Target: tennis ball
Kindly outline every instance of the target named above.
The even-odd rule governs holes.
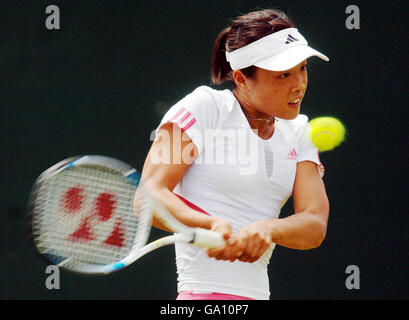
[[[310,136],[313,143],[318,149],[321,152],[332,150],[343,142],[345,135],[345,128],[341,121],[333,117],[326,116],[328,117],[318,117],[313,119],[309,121],[310,127]]]

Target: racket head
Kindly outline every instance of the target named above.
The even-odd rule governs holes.
[[[106,273],[105,265],[112,265],[122,260],[145,245],[149,236],[152,219],[152,211],[150,207],[135,214],[133,209],[134,195],[139,184],[140,174],[129,165],[119,160],[105,156],[95,155],[86,155],[68,158],[60,162],[43,172],[34,183],[30,194],[28,207],[29,227],[30,236],[38,252],[49,262],[73,272],[88,274],[99,274]]]

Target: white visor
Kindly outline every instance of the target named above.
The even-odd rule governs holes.
[[[233,70],[242,69],[253,65],[265,69],[273,71],[282,71],[290,69],[294,67],[306,59],[312,56],[316,56],[328,62],[329,58],[323,54],[308,46],[306,39],[300,34],[296,28],[287,28],[262,38],[243,47],[230,52],[226,52],[226,58]]]

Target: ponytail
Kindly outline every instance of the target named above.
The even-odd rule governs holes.
[[[213,84],[218,85],[226,81],[232,81],[232,70],[227,60],[225,55],[226,49],[226,45],[227,37],[232,28],[227,27],[219,34],[215,41],[212,54],[211,75],[211,79]]]

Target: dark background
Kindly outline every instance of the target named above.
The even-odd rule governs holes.
[[[47,290],[45,286],[47,264],[39,259],[27,239],[25,223],[25,207],[32,183],[42,171],[68,156],[82,154],[101,154],[118,158],[140,169],[150,145],[150,133],[157,126],[165,110],[199,85],[210,85],[210,57],[214,39],[231,18],[254,9],[270,7],[283,10],[295,21],[312,46],[330,57],[329,64],[312,57],[309,62],[309,89],[301,110],[311,118],[322,115],[331,115],[342,119],[347,129],[347,141],[336,150],[320,155],[326,169],[325,181],[331,205],[331,212],[326,240],[317,250],[299,251],[277,246],[270,263],[271,299],[408,299],[408,174],[407,17],[403,1],[219,1],[2,1],[0,5],[0,104],[1,108],[0,243],[0,299],[174,299],[176,295],[176,279],[173,247],[157,250],[121,272],[104,277],[84,277],[61,271],[61,290]],[[45,29],[45,8],[52,4],[60,6],[61,30]],[[350,3],[360,7],[360,30],[347,30],[345,9]],[[360,290],[347,290],[345,285],[347,265],[357,265],[360,270]],[[291,213],[291,202],[283,210],[283,216]]]

